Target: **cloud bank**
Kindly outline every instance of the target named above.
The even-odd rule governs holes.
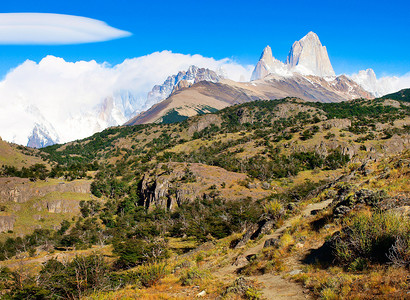
[[[372,69],[368,69],[366,70],[362,70],[357,73],[351,75],[350,77],[359,84],[366,90],[374,94],[374,96],[379,97],[383,96],[387,94],[393,93],[406,88],[410,88],[410,73],[407,73],[401,76],[385,76],[378,78]]]
[[[26,145],[35,125],[42,125],[53,137],[58,137],[59,142],[66,142],[86,137],[109,126],[119,125],[124,123],[137,112],[148,109],[152,103],[147,103],[147,94],[155,84],[161,84],[168,76],[187,69],[190,65],[223,71],[229,79],[236,80],[243,78],[249,80],[253,66],[243,66],[229,59],[217,60],[199,55],[189,55],[173,53],[169,51],[163,51],[136,58],[126,60],[122,63],[114,66],[104,63],[100,64],[95,61],[88,61],[68,62],[61,58],[50,56],[45,57],[38,63],[28,60],[11,71],[0,84],[0,135],[3,139],[20,144]]]
[[[106,41],[126,37],[131,35],[131,33],[110,26],[104,22],[89,18],[69,15],[42,13],[0,13],[0,44],[11,44],[18,45],[41,44],[54,45],[88,43]]]

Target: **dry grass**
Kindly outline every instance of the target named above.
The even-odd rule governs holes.
[[[0,139],[0,166],[4,164],[5,165],[13,166],[18,168],[31,166],[37,163],[41,163],[49,165],[41,159],[37,157],[23,154],[21,150],[17,149],[17,145],[5,142]],[[37,150],[31,149],[30,150],[33,154],[37,152]]]

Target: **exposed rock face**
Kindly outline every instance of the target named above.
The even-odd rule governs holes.
[[[0,178],[0,202],[12,202],[23,203],[29,200],[34,197],[42,197],[49,193],[54,192],[65,192],[86,193],[90,193],[90,189],[91,181],[84,181],[62,182],[56,185],[36,186],[35,183],[30,182],[28,179],[18,178]]]
[[[191,134],[201,131],[207,127],[211,125],[214,125],[219,127],[222,123],[222,118],[218,115],[213,114],[209,114],[209,115],[202,116],[202,117],[198,119],[193,121],[190,125],[188,129],[188,133]]]
[[[297,143],[291,142],[283,145],[293,152],[313,151],[322,156],[326,156],[333,150],[340,150],[343,155],[348,155],[350,159],[358,161],[375,160],[398,153],[410,148],[410,135],[404,134],[402,136],[394,135],[389,139],[385,140],[371,141],[366,142],[363,146],[366,148],[366,152],[364,156],[360,158],[356,155],[360,153],[360,144],[351,143],[335,139],[323,140],[309,146],[299,145]],[[342,126],[347,126],[349,120],[344,121],[340,120],[338,121],[343,121],[339,125],[337,121],[335,125]],[[328,120],[323,123],[328,124],[337,120]]]
[[[79,206],[77,201],[72,201],[63,199],[60,199],[56,200],[50,200],[44,201],[44,205],[46,208],[48,212],[53,213],[76,213],[76,214],[80,212]]]
[[[255,183],[255,187],[251,190],[239,183],[244,181],[248,177],[244,174],[229,172],[222,168],[195,163],[190,164],[182,163],[170,163],[166,164],[159,164],[156,169],[144,175],[141,187],[142,200],[140,204],[149,209],[156,207],[162,207],[172,210],[182,203],[204,198],[209,199],[216,197],[232,200],[239,200],[248,197],[255,199],[260,199],[269,195],[272,191],[264,190],[259,182]],[[213,186],[218,187],[218,189],[211,188]]]
[[[335,76],[335,73],[331,65],[326,48],[326,47],[322,45],[317,35],[310,31],[307,35],[300,40],[295,42],[292,46],[287,59],[287,64],[295,71],[305,75],[328,76]]]
[[[330,62],[327,51],[325,46],[322,45],[317,35],[311,31],[299,41],[294,42],[287,58],[286,63],[281,62],[273,57],[271,48],[268,45],[264,50],[252,74],[251,80],[256,80],[265,78],[267,75],[272,74],[288,77],[296,73],[303,75],[311,75],[321,77],[335,76],[335,73]]]
[[[326,120],[324,123],[325,128],[329,129],[332,128],[345,129],[351,126],[351,120],[347,119],[328,119],[330,120]]]
[[[153,104],[157,103],[165,99],[169,96],[174,92],[179,90],[183,88],[186,88],[194,84],[202,81],[219,82],[222,78],[213,71],[208,69],[203,68],[199,68],[195,66],[190,66],[187,71],[181,71],[176,75],[169,76],[162,85],[155,85],[152,90],[148,94],[147,98],[147,102]]]
[[[259,60],[251,76],[251,80],[261,79],[270,74],[291,75],[286,65],[273,57],[271,48],[268,45],[263,51]]]
[[[0,216],[0,233],[2,232],[6,232],[10,230],[11,232],[14,228],[15,218],[14,216]]]
[[[232,244],[230,245],[235,248],[239,248],[245,245],[246,245],[249,240],[254,240],[265,234],[266,234],[272,229],[275,224],[276,221],[273,219],[264,219],[255,224],[253,224],[248,228],[240,239]]]

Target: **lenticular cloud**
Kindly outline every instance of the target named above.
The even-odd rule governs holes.
[[[100,42],[130,36],[131,33],[110,26],[104,22],[98,20],[82,17],[69,15],[42,13],[0,13],[0,44],[56,44],[54,45]]]

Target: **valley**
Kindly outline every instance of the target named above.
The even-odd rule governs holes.
[[[408,283],[409,261],[408,257],[410,225],[409,216],[410,102],[407,89],[398,93],[375,99],[358,98],[327,103],[291,97],[269,100],[269,92],[263,97],[256,93],[247,100],[221,105],[217,111],[203,111],[174,122],[152,123],[112,127],[81,140],[34,149],[2,142],[2,163],[0,183],[0,288],[3,299],[53,299],[57,297],[71,299],[218,299],[370,299],[404,299],[410,290]],[[216,86],[229,94],[238,91],[239,82],[232,91],[221,82],[200,82],[176,92],[167,100],[202,86],[211,96]]]

